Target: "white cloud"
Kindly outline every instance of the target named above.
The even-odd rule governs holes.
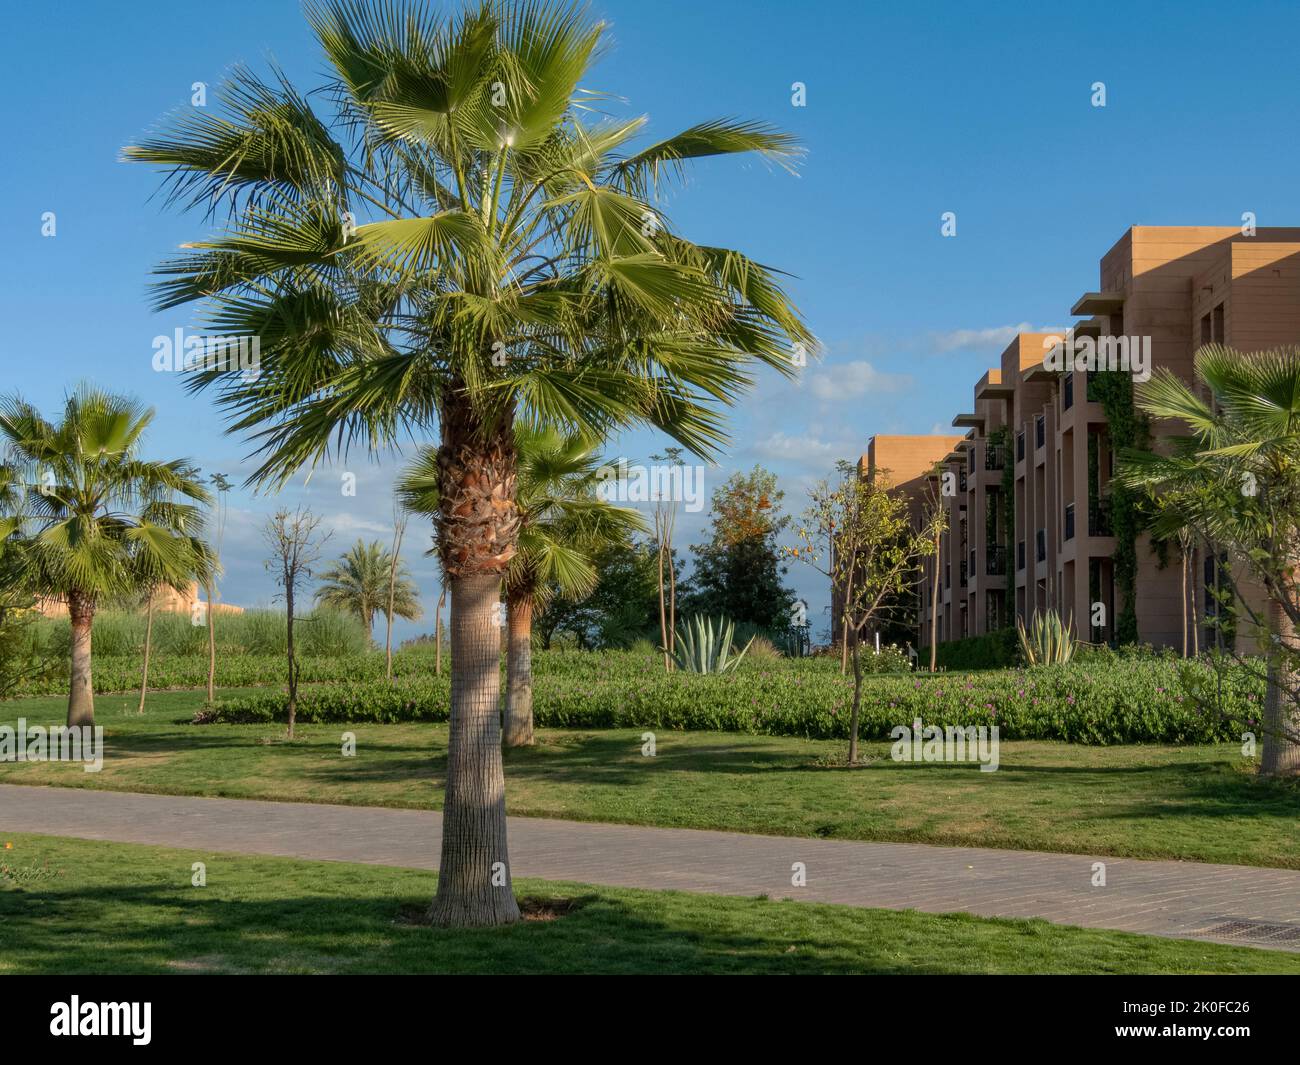
[[[959,329],[935,335],[934,342],[937,349],[942,352],[995,348],[1005,348],[1020,332],[1034,332],[1033,327],[1027,321],[1017,324],[978,329]]]
[[[811,375],[808,380],[809,391],[819,400],[830,402],[856,399],[873,392],[898,392],[911,384],[910,375],[882,373],[866,360],[857,360],[847,363],[827,366]]]
[[[833,445],[810,434],[791,435],[779,430],[758,441],[753,447],[753,451],[761,457],[771,460],[788,460],[796,462],[808,462],[818,460],[823,460],[838,453]]]

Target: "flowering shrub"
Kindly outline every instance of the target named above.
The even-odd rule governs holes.
[[[1221,713],[1201,711],[1184,693],[1179,681],[1179,668],[1211,672],[1203,663],[1119,661],[964,674],[873,676],[864,687],[861,736],[884,740],[893,727],[920,718],[929,725],[999,725],[1002,739],[1049,739],[1089,744],[1222,742],[1237,739],[1255,718],[1263,695],[1262,682],[1239,670],[1224,677]],[[730,731],[823,738],[846,738],[852,697],[852,678],[841,677],[835,661],[802,659],[763,664],[726,675],[664,674],[660,659],[627,653],[554,652],[535,656],[534,711],[538,726],[586,728],[630,727]],[[318,686],[300,694],[299,720],[342,722],[446,721],[450,702],[448,678],[402,676],[395,684],[362,681]],[[195,718],[203,722],[249,722],[279,720],[285,716],[284,695],[272,691],[220,701]]]

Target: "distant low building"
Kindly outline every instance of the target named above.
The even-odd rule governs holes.
[[[154,593],[155,612],[172,613],[202,617],[208,604],[200,597],[198,583],[192,581],[184,593],[166,586]],[[65,600],[51,597],[38,600],[36,610],[45,617],[57,618],[68,616],[68,608]],[[217,602],[214,607],[216,614],[243,614],[244,607]]]

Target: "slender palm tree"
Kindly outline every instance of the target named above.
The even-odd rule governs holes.
[[[154,413],[134,399],[83,386],[67,397],[60,423],[51,424],[17,394],[0,398],[0,440],[7,445],[7,479],[26,488],[4,498],[9,514],[30,539],[28,580],[36,593],[66,601],[72,628],[68,726],[93,725],[92,628],[97,603],[102,597],[138,591],[142,572],[174,574],[197,568],[192,537],[203,526],[199,506],[209,500],[196,467],[187,460],[152,462],[139,458],[141,441]]]
[[[515,442],[518,459],[516,504],[520,520],[517,551],[505,576],[507,639],[507,693],[503,743],[508,747],[533,744],[531,643],[533,615],[556,594],[576,600],[592,591],[599,577],[591,556],[602,547],[625,542],[634,532],[646,530],[644,519],[634,510],[617,506],[597,495],[596,489],[602,468],[596,445],[582,434],[516,427]],[[439,505],[438,450],[425,447],[399,479],[398,492],[408,510],[436,515]]]
[[[172,201],[228,220],[228,228],[160,267],[159,307],[204,301],[213,334],[259,338],[260,361],[254,374],[233,368],[219,348],[189,379],[193,389],[214,388],[235,432],[254,432],[261,461],[250,479],[280,484],[296,470],[361,445],[375,451],[438,429],[440,482],[436,540],[451,599],[452,702],[440,877],[428,919],[439,926],[514,922],[519,916],[510,881],[499,729],[499,633],[492,620],[500,584],[518,548],[514,424],[551,425],[601,438],[624,426],[656,427],[699,456],[712,457],[727,440],[722,409],[750,387],[757,362],[791,375],[815,340],[783,292],[775,272],[734,251],[692,243],[676,232],[657,202],[659,188],[694,158],[750,152],[788,166],[797,150],[790,136],[757,122],[709,121],[636,149],[646,119],[601,120],[593,108],[602,97],[581,87],[608,27],[564,0],[499,0],[440,17],[420,3],[321,0],[306,11],[332,70],[333,106],[325,116],[279,72],[267,81],[240,67],[220,92],[220,107],[183,108],[124,156],[168,169]]]
[[[1182,434],[1168,439],[1163,453],[1132,451],[1122,453],[1120,475],[1126,485],[1177,498],[1177,522],[1195,528],[1201,540],[1227,550],[1237,561],[1238,573],[1247,573],[1261,585],[1267,598],[1265,617],[1259,620],[1266,650],[1266,696],[1262,726],[1261,771],[1269,775],[1300,772],[1300,673],[1297,669],[1300,588],[1296,575],[1300,559],[1300,348],[1246,355],[1216,344],[1199,349],[1195,361],[1195,383],[1205,394],[1163,369],[1136,390],[1136,404],[1153,417],[1172,420]],[[1236,580],[1230,572],[1226,577],[1236,592]]]
[[[315,593],[316,604],[357,616],[370,638],[376,613],[389,614],[390,579],[392,596],[391,613],[409,620],[419,619],[422,612],[416,587],[404,562],[393,556],[379,541],[365,542],[359,539],[342,557],[324,570],[318,577],[322,583]]]

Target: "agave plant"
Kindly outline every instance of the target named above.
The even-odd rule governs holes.
[[[725,673],[735,669],[753,643],[753,638],[733,657],[735,645],[733,622],[722,617],[712,618],[698,614],[687,621],[677,630],[675,648],[670,652],[677,669],[693,673]]]
[[[1027,631],[1023,619],[1017,618],[1017,628],[1022,654],[1027,665],[1064,664],[1070,661],[1076,648],[1076,644],[1071,621],[1063,622],[1061,617],[1054,609],[1037,614]]]

